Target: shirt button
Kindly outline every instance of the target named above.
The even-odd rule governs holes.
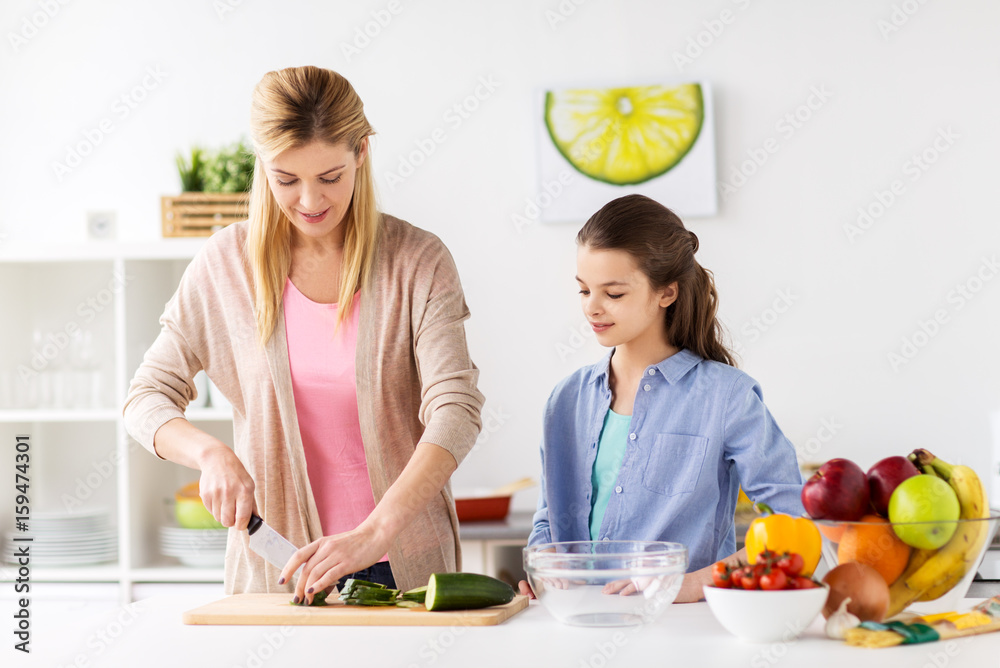
[[[630,440],[636,440],[637,436],[635,433],[631,433],[629,436]]]
[[[650,391],[651,389],[651,385],[647,384],[644,386],[644,390],[646,391]]]
[[[608,542],[610,539],[607,537],[605,537],[601,540],[604,542]]]
[[[648,369],[648,375],[652,376],[653,375],[655,374],[655,370],[653,368],[649,368],[651,369]]]
[[[622,488],[621,486],[617,486],[615,489],[616,493],[622,493]]]

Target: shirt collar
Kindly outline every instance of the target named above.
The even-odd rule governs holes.
[[[673,384],[704,359],[697,354],[686,348],[658,363],[652,367],[660,373],[668,383]],[[590,382],[595,383],[600,382],[606,389],[609,384],[609,368],[614,349],[612,349],[595,366],[595,372],[592,376]]]

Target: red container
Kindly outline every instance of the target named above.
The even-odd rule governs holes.
[[[511,495],[504,496],[460,498],[455,499],[457,514],[459,521],[494,521],[503,520],[507,515],[510,509]]]

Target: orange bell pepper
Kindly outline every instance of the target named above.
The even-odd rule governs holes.
[[[798,518],[785,514],[775,513],[764,503],[755,503],[754,508],[763,515],[753,520],[748,529],[745,540],[745,544],[749,563],[754,564],[759,553],[767,549],[777,553],[790,552],[799,553],[803,558],[804,564],[802,575],[811,576],[819,562],[822,545],[821,535],[816,525],[808,518]]]

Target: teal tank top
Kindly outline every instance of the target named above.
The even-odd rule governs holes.
[[[592,506],[590,518],[590,532],[592,540],[600,540],[599,535],[606,509],[615,485],[627,445],[631,416],[618,414],[609,409],[604,421],[592,473],[592,485],[593,489],[591,498]]]

